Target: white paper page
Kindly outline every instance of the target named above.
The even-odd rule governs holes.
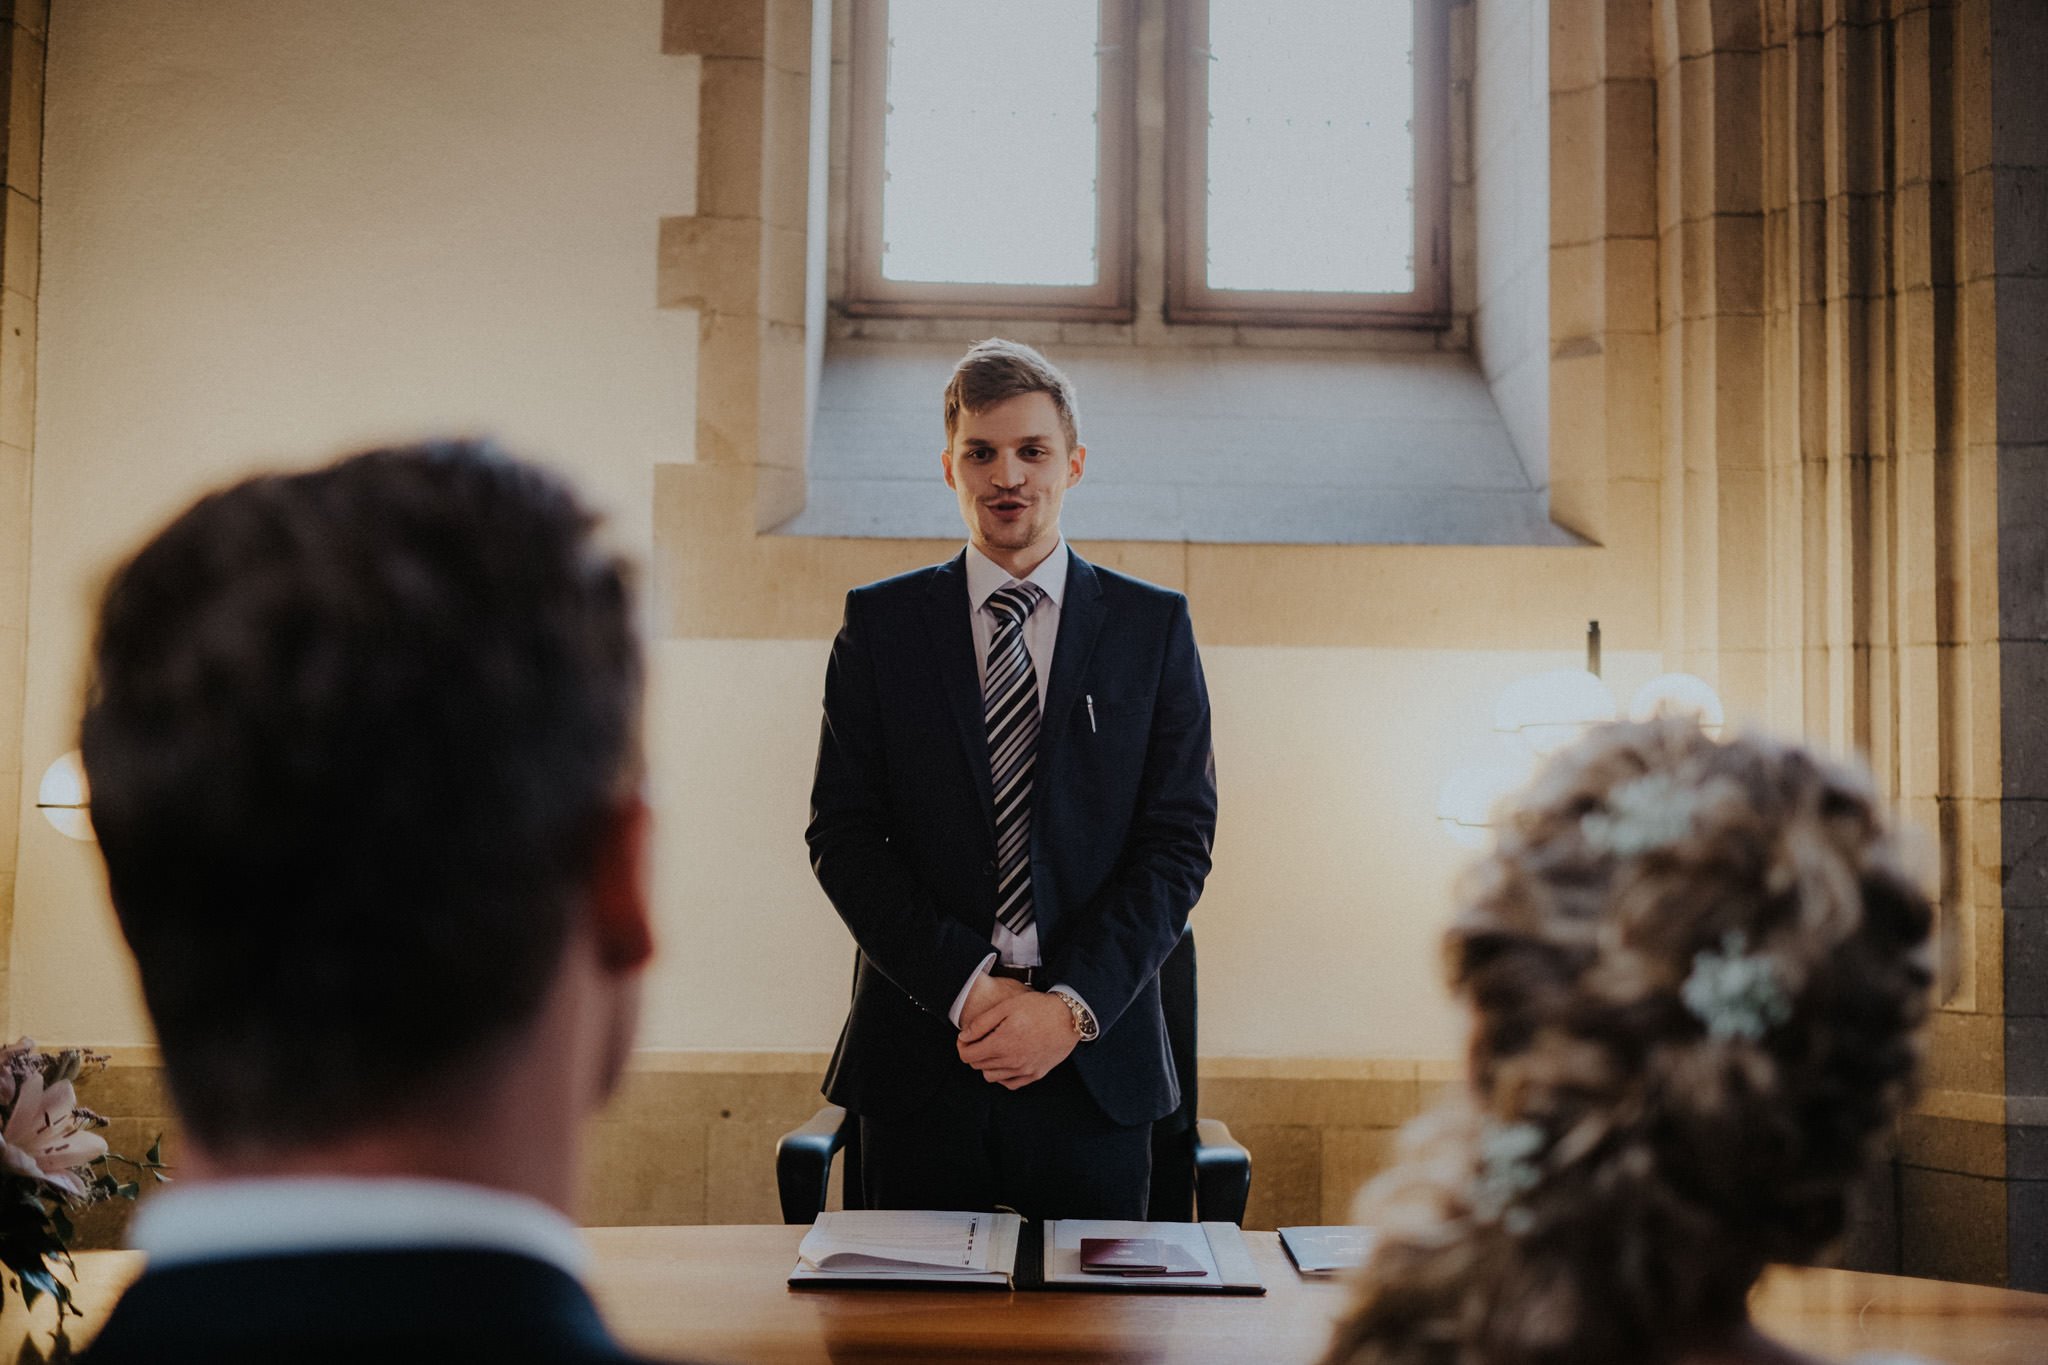
[[[800,1265],[814,1271],[917,1275],[986,1273],[990,1271],[997,1238],[997,1215],[981,1213],[892,1210],[859,1210],[821,1213],[799,1246]]]
[[[1283,1243],[1304,1274],[1327,1273],[1358,1267],[1367,1259],[1376,1241],[1377,1230],[1360,1226],[1333,1225],[1280,1228]]]
[[[1179,1287],[1223,1284],[1207,1237],[1199,1224],[1106,1220],[1060,1220],[1050,1225],[1045,1268],[1045,1282],[1099,1283],[1106,1277],[1083,1272],[1080,1263],[1080,1242],[1085,1238],[1119,1238],[1148,1237],[1161,1239],[1185,1251],[1205,1271],[1201,1277],[1188,1276],[1162,1280],[1155,1286],[1145,1277],[1116,1277],[1118,1288]]]

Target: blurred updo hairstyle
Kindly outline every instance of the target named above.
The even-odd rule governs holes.
[[[1750,736],[1718,743],[1684,720],[1605,726],[1550,762],[1503,820],[1494,850],[1465,877],[1446,947],[1450,984],[1474,1012],[1466,1092],[1404,1134],[1402,1162],[1367,1187],[1362,1217],[1381,1233],[1329,1360],[1449,1365],[1656,1362],[1720,1338],[1746,1321],[1746,1294],[1767,1263],[1812,1258],[1842,1232],[1849,1195],[1911,1091],[1930,978],[1924,955],[1932,908],[1864,777],[1800,748]]]

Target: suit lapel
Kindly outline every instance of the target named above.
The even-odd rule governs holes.
[[[1068,718],[1077,704],[1106,614],[1099,577],[1092,566],[1070,551],[1067,582],[1044,708],[1036,771],[1041,775],[1048,772],[1064,735],[1068,734]],[[1042,806],[1050,784],[1039,780],[1034,797],[1034,811]]]
[[[984,819],[993,841],[993,795],[988,753],[986,720],[974,647],[963,553],[933,571],[924,603],[925,621],[946,699],[959,728],[963,750],[979,795]]]

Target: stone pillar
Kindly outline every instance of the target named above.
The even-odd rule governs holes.
[[[2001,660],[2002,463],[1992,454],[2010,381],[1986,361],[1986,339],[2013,326],[2004,254],[2029,200],[1992,204],[1992,25],[2005,0],[1656,0],[1666,643],[1676,662],[1717,681],[1736,712],[1865,758],[1900,812],[1931,835],[1940,887],[1939,1000],[1931,1028],[1926,1095],[1900,1130],[1889,1251],[1872,1259],[1914,1273],[2019,1284],[2023,1263],[2008,1238],[2007,1094],[2026,1069],[2008,994],[1997,834],[2014,771],[2008,735],[2001,779],[2000,724],[2014,721],[2013,663]],[[2011,353],[2040,365],[2039,324],[2033,333]]]
[[[1762,254],[1765,144],[1758,134],[1763,70],[1761,7],[1755,0],[1659,0],[1655,35],[1658,76],[1658,226],[1662,280],[1660,319],[1664,385],[1663,432],[1666,646],[1677,666],[1713,679],[1734,711],[1757,716],[1765,710],[1766,481],[1761,396],[1765,382]]]
[[[1995,294],[1995,328],[1981,327],[1963,362],[1996,367],[1995,423],[1974,423],[1972,453],[1996,468],[1999,763],[2002,769],[1998,852],[2003,914],[2005,1152],[2007,1283],[2027,1289],[2048,1289],[2048,101],[2041,84],[2048,67],[2048,9],[2034,0],[1992,0],[1987,41],[1989,71],[1989,162],[1965,179],[1967,211],[1991,222],[1994,246],[1973,263],[1990,268],[1963,287]]]
[[[1550,494],[1552,519],[1594,541],[1609,542],[1627,533],[1626,519],[1654,516],[1659,481],[1658,416],[1656,101],[1649,7],[1594,0],[1553,0],[1549,7],[1551,83],[1550,252]]]
[[[696,462],[752,469],[754,530],[769,530],[800,511],[804,500],[806,207],[809,178],[811,0],[670,0],[665,9],[664,51],[701,58],[700,131],[696,214],[662,221],[659,290],[662,306],[696,308],[700,315]]]
[[[0,1031],[8,1019],[13,899],[22,797],[39,775],[23,771],[22,730],[25,681],[38,292],[43,93],[48,0],[15,0],[0,6],[0,181],[4,181],[4,208],[0,208]]]

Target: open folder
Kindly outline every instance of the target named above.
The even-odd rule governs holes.
[[[1022,1290],[1065,1289],[1146,1292],[1265,1294],[1238,1227],[1228,1222],[1192,1223],[1088,1220],[1027,1221],[1012,1213],[861,1210],[821,1213],[800,1245],[798,1262],[788,1279],[791,1287],[868,1286],[959,1286]],[[1083,1241],[1093,1243],[1098,1265],[1105,1261],[1100,1244],[1114,1239],[1147,1239],[1173,1273],[1101,1273],[1083,1268]]]

